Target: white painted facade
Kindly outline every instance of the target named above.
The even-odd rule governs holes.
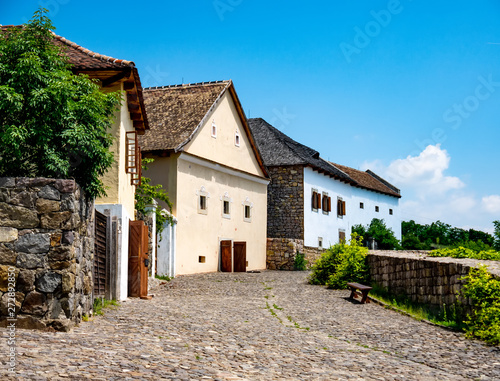
[[[350,236],[352,226],[358,224],[369,225],[373,218],[383,219],[387,227],[393,230],[397,239],[401,240],[401,219],[399,213],[399,198],[357,187],[347,184],[316,171],[309,167],[304,167],[304,246],[326,248],[339,242],[339,233],[344,232],[347,240]],[[320,208],[316,210],[312,208],[312,195],[314,191],[331,197],[331,212],[325,212]],[[337,216],[337,201],[339,197],[346,203],[346,215]],[[363,209],[359,206],[363,202]],[[378,213],[374,208],[378,206]],[[391,209],[393,214],[389,214]]]

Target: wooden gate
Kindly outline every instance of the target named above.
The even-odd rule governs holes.
[[[130,221],[129,246],[128,282],[128,295],[131,297],[147,297],[148,289],[148,263],[149,259],[148,250],[148,229],[143,221]]]
[[[107,216],[95,210],[95,243],[94,266],[94,297],[105,297],[108,280],[107,273],[108,275],[107,252],[107,223],[108,221]]]
[[[234,255],[233,253],[234,261],[234,272],[246,272],[246,242],[234,242]]]
[[[224,240],[220,242],[221,250],[221,271],[224,272],[232,272],[232,241],[230,240]]]

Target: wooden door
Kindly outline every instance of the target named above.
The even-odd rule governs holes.
[[[108,282],[107,246],[107,224],[108,220],[107,216],[95,210],[95,244],[94,267],[94,297],[105,297]]]
[[[246,272],[246,242],[234,242],[234,272]]]
[[[224,272],[232,272],[232,241],[230,240],[224,240],[220,242],[221,256],[221,271]]]
[[[128,284],[128,294],[132,297],[146,297],[148,290],[148,268],[147,261],[149,257],[148,252],[148,228],[145,226],[143,221],[130,221],[129,244]]]

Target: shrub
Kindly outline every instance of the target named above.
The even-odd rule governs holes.
[[[500,261],[500,252],[493,250],[474,251],[474,250],[464,247],[460,247],[454,248],[445,248],[431,251],[427,255],[434,257],[442,257],[465,258],[469,258],[483,260],[495,260]]]
[[[311,284],[326,285],[330,288],[345,289],[348,282],[352,282],[367,283],[369,275],[368,266],[366,260],[368,249],[360,245],[362,238],[353,233],[349,244],[342,242],[331,247],[323,253],[319,260],[313,265],[311,275],[309,280]]]
[[[297,271],[305,271],[307,268],[307,261],[305,258],[304,254],[297,251],[296,255],[294,259],[294,270]]]
[[[487,267],[483,265],[472,269],[467,276],[463,278],[467,283],[462,288],[460,292],[461,296],[465,298],[470,298],[472,302],[472,313],[467,317],[466,324],[466,335],[469,337],[474,337],[485,341],[490,344],[495,345],[500,344],[500,281],[496,279],[487,271]]]

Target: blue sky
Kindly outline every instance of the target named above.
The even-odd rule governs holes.
[[[228,79],[233,80],[247,117],[262,117],[296,140],[318,150],[324,158],[359,169],[370,168],[402,189],[401,209],[403,219],[427,224],[438,219],[455,226],[492,231],[492,221],[500,218],[500,22],[500,1],[493,0],[441,2],[401,0],[379,1],[311,1],[211,0],[203,1],[80,1],[72,0],[10,1],[0,0],[0,23],[5,25],[25,23],[40,5],[48,8],[58,34],[93,51],[136,62],[144,86],[151,86]]]

